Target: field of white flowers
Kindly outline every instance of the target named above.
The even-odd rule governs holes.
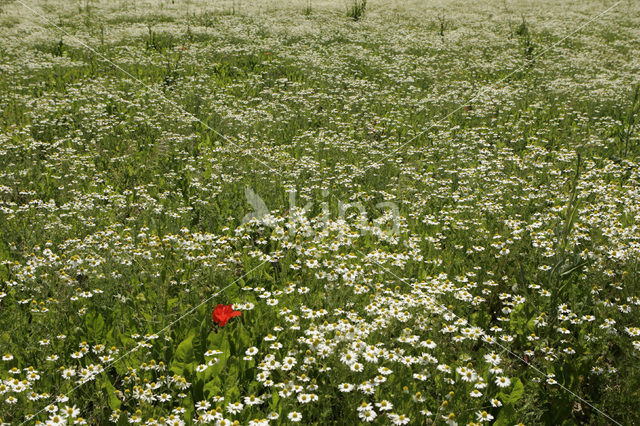
[[[182,425],[187,424],[386,424],[607,425],[640,423],[640,2],[632,0],[441,0],[435,1],[346,0],[0,0],[0,424]]]

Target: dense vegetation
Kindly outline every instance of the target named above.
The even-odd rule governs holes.
[[[631,424],[640,420],[640,310],[638,261],[640,253],[640,3],[632,1],[516,1],[365,2],[152,0],[0,0],[0,423],[116,424],[348,424]]]

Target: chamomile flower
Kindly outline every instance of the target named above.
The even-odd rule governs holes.
[[[291,422],[295,422],[296,423],[301,421],[302,419],[302,415],[298,412],[292,411],[294,412],[290,412],[287,417]]]

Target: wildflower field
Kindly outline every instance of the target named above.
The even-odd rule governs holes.
[[[287,425],[369,424],[624,425],[640,422],[640,4],[634,0],[397,0],[99,0],[0,0],[0,424]]]

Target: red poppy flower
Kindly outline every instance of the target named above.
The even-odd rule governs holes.
[[[218,304],[213,312],[212,319],[217,324],[222,327],[226,325],[230,318],[238,316],[241,316],[241,312],[233,310],[231,305],[226,305]]]

